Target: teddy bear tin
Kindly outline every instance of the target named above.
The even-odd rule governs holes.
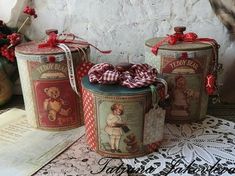
[[[88,46],[80,46],[80,48],[71,47],[67,47],[64,45],[39,47],[39,43],[33,42],[29,42],[16,46],[16,54],[20,77],[26,112],[29,123],[36,128],[48,130],[62,130],[74,128],[83,125],[83,118],[82,103],[79,91],[76,88],[76,79],[74,75],[77,67],[82,61],[84,56],[89,57],[90,50]]]
[[[146,41],[145,62],[151,65],[157,69],[162,73],[168,84],[168,93],[169,91],[171,105],[166,110],[166,120],[170,122],[179,122],[196,121],[206,117],[205,116],[207,111],[208,95],[213,94],[216,89],[215,82],[218,63],[218,48],[219,46],[214,39],[206,38],[199,38],[194,32],[184,33],[186,27],[174,27],[175,33],[164,37],[152,38]]]

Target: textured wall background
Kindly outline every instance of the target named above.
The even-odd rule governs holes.
[[[45,35],[44,31],[49,28],[56,28],[61,32],[71,32],[76,34],[96,45],[102,49],[112,49],[113,51],[111,55],[104,56],[93,50],[92,55],[92,60],[99,62],[108,61],[114,63],[128,60],[131,62],[144,62],[144,43],[146,39],[156,36],[164,36],[173,32],[173,27],[177,25],[183,25],[187,26],[187,31],[194,31],[201,37],[211,37],[216,39],[221,45],[220,54],[220,59],[225,65],[225,69],[235,57],[235,44],[231,41],[226,29],[214,14],[208,0],[179,0],[175,1],[169,0],[52,0],[41,0],[33,2],[39,17],[33,21],[27,32],[30,38],[35,40],[42,39]]]

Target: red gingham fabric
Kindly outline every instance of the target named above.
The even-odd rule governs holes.
[[[89,77],[89,81],[93,83],[108,84],[117,84],[117,83],[123,86],[130,88],[137,88],[149,86],[157,81],[157,70],[149,65],[147,64],[136,64],[132,65],[130,69],[127,71],[121,72],[116,69],[113,65],[106,63],[95,64],[88,72]]]
[[[88,72],[90,69],[94,64],[90,62],[83,62],[81,63],[77,66],[76,73],[78,83],[77,83],[80,93],[81,94],[82,94],[82,90],[81,81],[84,76],[88,74]]]

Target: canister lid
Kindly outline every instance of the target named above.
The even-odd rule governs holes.
[[[176,51],[181,50],[179,51],[186,50],[200,50],[209,49],[213,47],[209,44],[198,42],[186,42],[178,41],[176,44],[172,45],[170,45],[166,42],[165,42],[161,45],[160,45],[159,49],[164,50],[174,50]],[[156,37],[154,38],[148,39],[145,43],[146,46],[151,47],[152,47],[165,38],[163,37]],[[186,29],[186,27],[179,26],[174,28],[176,34],[177,33],[183,34],[183,33]]]
[[[82,84],[84,88],[89,90],[89,91],[103,95],[115,96],[130,95],[128,96],[134,95],[150,93],[151,91],[152,90],[148,87],[142,88],[137,88],[133,89],[121,86],[116,84],[114,85],[108,85],[98,84],[90,83],[88,76],[85,76],[82,80]]]
[[[58,47],[47,47],[39,48],[38,45],[42,43],[43,43],[43,41],[39,42],[35,42],[33,41],[31,42],[23,43],[17,46],[16,45],[15,52],[18,53],[28,55],[47,55],[56,54],[60,54],[64,53],[64,50]],[[76,40],[71,40],[72,42],[68,44],[65,44],[69,47],[72,53],[73,52],[78,51],[77,46],[79,44],[75,44],[76,42]],[[52,32],[57,33],[59,32],[55,29],[49,29],[44,32],[48,35]],[[86,48],[89,46],[87,45],[79,45],[80,48]]]
[[[16,45],[15,52],[22,54],[29,55],[46,55],[57,54],[61,54],[65,51],[58,47],[53,47],[38,48],[38,44],[41,42],[33,42],[33,41],[31,42],[23,43],[17,46]],[[75,44],[69,44],[71,52],[79,51],[77,49],[77,47],[71,47]],[[86,48],[89,46],[87,45],[82,45],[81,48]]]

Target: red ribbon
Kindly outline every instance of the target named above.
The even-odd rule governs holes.
[[[205,85],[207,93],[209,94],[207,95],[213,95],[216,90],[216,85],[215,87],[216,83],[216,79],[215,75],[211,74],[208,74],[206,78],[206,85]]]
[[[160,41],[151,48],[153,54],[157,55],[158,51],[158,50],[163,43],[166,42],[170,45],[175,45],[178,41],[189,42],[198,42],[205,43],[218,46],[217,42],[213,39],[209,38],[198,38],[197,34],[192,32],[184,34],[178,33],[176,33],[172,35],[169,35],[162,40]]]
[[[169,35],[154,45],[151,49],[152,53],[156,55],[157,55],[159,49],[161,45],[165,42],[166,42],[170,45],[174,45],[178,42],[196,42],[205,43],[211,45],[213,49],[213,64],[212,62],[213,67],[209,72],[205,80],[205,88],[208,95],[211,95],[215,93],[216,89],[216,72],[218,64],[218,55],[217,50],[219,46],[215,39],[207,38],[198,38],[197,34],[192,32],[188,33],[176,33],[172,35]],[[186,59],[187,57],[183,52],[182,58]]]
[[[103,54],[108,54],[112,52],[111,50],[101,50],[95,46],[85,41],[77,40],[74,39],[76,38],[80,38],[78,37],[73,34],[65,34],[57,35],[57,34],[53,32],[52,31],[49,35],[48,39],[45,42],[38,45],[38,48],[50,47],[52,48],[57,46],[57,45],[61,43],[66,44],[71,44],[86,45],[90,46],[94,48]],[[60,36],[65,36],[65,38],[63,39],[59,39]],[[68,39],[69,37],[73,37],[69,39]]]

